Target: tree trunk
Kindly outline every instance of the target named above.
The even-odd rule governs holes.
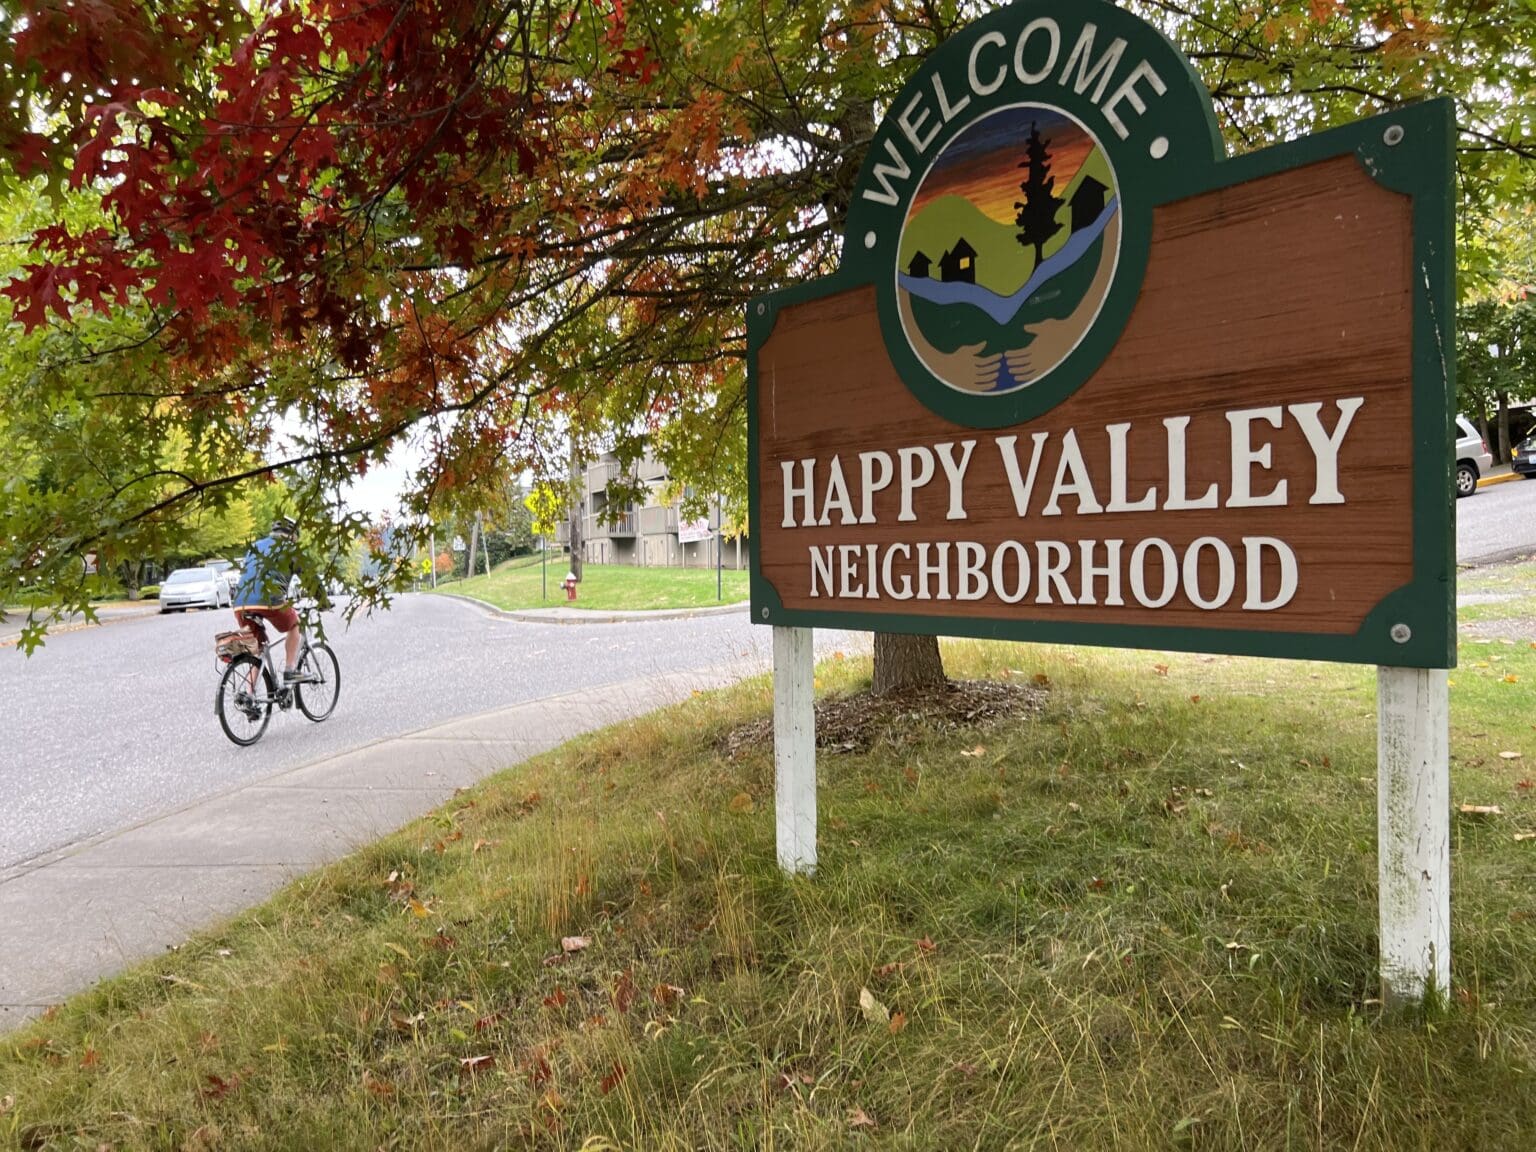
[[[570,457],[571,495],[569,524],[570,572],[579,584],[583,575],[584,540],[583,535],[583,511],[586,499],[586,492],[582,474],[581,461],[573,439]]]
[[[480,526],[478,516],[472,525],[471,538],[465,560],[464,578],[467,579],[474,576],[474,570],[479,542],[479,534]]]
[[[874,667],[872,691],[875,695],[885,695],[911,688],[937,686],[947,683],[937,637],[876,633],[874,645]]]
[[[1507,391],[1500,388],[1497,392],[1498,415],[1497,419],[1498,427],[1497,441],[1494,450],[1496,463],[1504,463],[1510,460],[1512,452],[1509,424],[1509,399]]]

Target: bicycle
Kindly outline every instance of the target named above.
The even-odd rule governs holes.
[[[226,737],[239,746],[249,746],[259,740],[267,728],[274,705],[284,712],[295,705],[312,722],[321,722],[331,715],[339,698],[340,684],[339,664],[332,650],[323,641],[311,643],[301,624],[301,645],[296,666],[300,676],[285,684],[272,656],[272,644],[263,624],[216,635],[216,669],[225,664],[216,696],[215,709]]]

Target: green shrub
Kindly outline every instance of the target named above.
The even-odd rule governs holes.
[[[142,586],[139,591],[140,597],[146,599],[152,599],[157,598],[160,591],[160,586],[156,584]]]

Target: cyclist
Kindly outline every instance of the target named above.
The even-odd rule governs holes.
[[[296,664],[300,643],[299,618],[287,596],[288,578],[274,569],[273,551],[281,552],[297,540],[297,525],[291,520],[281,516],[272,524],[269,534],[253,543],[244,558],[241,577],[233,596],[235,616],[240,627],[261,638],[259,620],[265,620],[277,631],[285,634],[284,649],[285,656],[283,677],[286,684],[300,679]]]

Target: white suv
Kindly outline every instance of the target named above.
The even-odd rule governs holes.
[[[1458,498],[1472,495],[1477,489],[1479,478],[1492,467],[1493,460],[1484,440],[1470,421],[1458,414],[1455,419],[1458,437],[1455,443],[1456,477],[1456,494]]]

